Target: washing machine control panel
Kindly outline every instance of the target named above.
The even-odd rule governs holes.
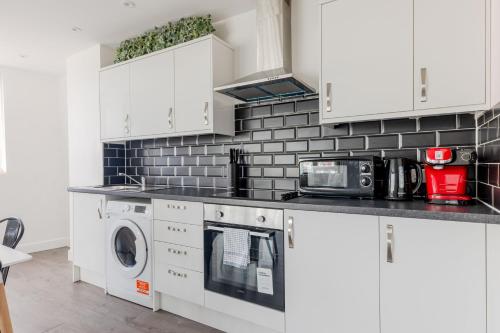
[[[108,201],[107,206],[106,212],[108,217],[114,216],[127,215],[141,217],[148,217],[151,213],[152,209],[151,208],[151,204],[140,203],[136,202],[126,202],[117,200],[115,201]]]
[[[146,212],[146,206],[138,205],[136,205],[134,209],[134,212],[140,214],[145,214]]]

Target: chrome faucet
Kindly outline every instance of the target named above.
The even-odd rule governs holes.
[[[129,179],[135,183],[141,186],[141,190],[144,191],[146,190],[146,178],[143,176],[141,176],[141,182],[139,182],[130,176],[124,173],[120,173],[117,175],[122,176],[123,176]]]

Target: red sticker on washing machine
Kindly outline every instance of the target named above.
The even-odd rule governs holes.
[[[148,295],[150,294],[150,287],[149,282],[140,280],[136,280],[136,289],[137,293]]]

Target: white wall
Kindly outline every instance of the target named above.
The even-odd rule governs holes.
[[[0,74],[3,79],[6,140],[6,153],[7,174],[0,174],[0,217],[16,216],[21,218],[25,224],[25,233],[19,247],[26,251],[31,252],[68,245],[68,197],[66,191],[68,177],[67,160],[67,146],[64,79],[58,76],[17,69],[0,67]]]
[[[301,79],[313,87],[317,89],[319,80],[319,11],[318,4],[320,0],[292,0],[292,60],[293,72]],[[244,76],[252,73],[256,71],[256,11],[251,11],[214,23],[216,30],[215,34],[227,42],[235,48],[235,73],[236,77]]]

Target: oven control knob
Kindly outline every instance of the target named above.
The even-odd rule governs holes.
[[[219,219],[224,217],[224,212],[222,211],[216,211],[216,215]]]
[[[362,164],[364,165],[361,165],[360,169],[361,173],[369,173],[371,170],[370,165],[366,164]]]
[[[265,216],[258,216],[257,218],[257,222],[261,223],[265,223],[266,219]]]
[[[123,212],[129,212],[131,210],[131,206],[129,205],[125,205],[123,208]]]
[[[361,185],[366,187],[371,185],[371,179],[368,177],[363,177],[361,180]]]

